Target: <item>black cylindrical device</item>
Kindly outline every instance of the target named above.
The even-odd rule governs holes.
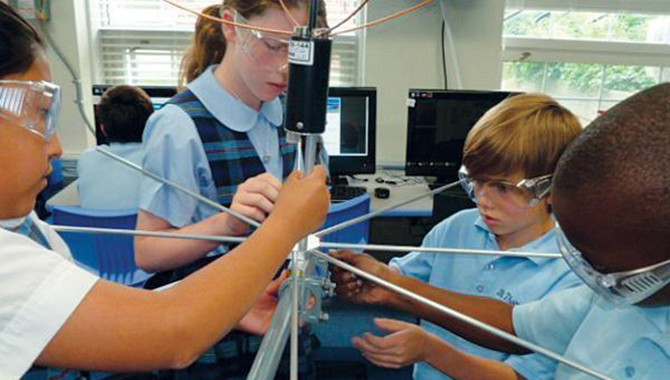
[[[286,129],[295,132],[305,134],[322,134],[325,129],[332,42],[326,33],[316,36],[307,28],[299,28],[290,41],[289,54],[289,80],[286,104]]]

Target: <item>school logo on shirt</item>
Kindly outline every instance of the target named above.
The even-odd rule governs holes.
[[[515,300],[513,296],[510,292],[503,288],[500,288],[496,294],[497,298],[498,297],[503,301],[509,304],[513,305],[517,305],[520,303]]]

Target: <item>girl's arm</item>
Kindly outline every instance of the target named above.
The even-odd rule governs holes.
[[[217,248],[220,243],[200,240],[169,239],[150,237],[136,237],[135,242],[135,260],[138,266],[147,272],[157,272],[181,267],[191,263]],[[267,172],[258,176],[249,179],[239,186],[230,208],[235,211],[259,222],[263,222],[272,211],[282,185],[280,181]],[[243,235],[250,226],[227,213],[221,212],[197,223],[180,228],[175,228],[166,220],[143,210],[139,211],[137,225],[137,229],[142,230],[189,234],[229,236]]]
[[[141,371],[162,368],[184,368],[195,360],[208,348],[229,332],[250,309],[299,239],[320,226],[325,218],[330,203],[323,168],[319,167],[303,180],[296,173],[288,179],[271,216],[248,240],[229,253],[184,280],[174,287],[162,292],[154,292],[126,287],[100,280],[88,294],[37,359],[36,364],[68,368],[120,371]]]

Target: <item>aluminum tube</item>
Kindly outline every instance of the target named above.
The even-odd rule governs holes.
[[[394,205],[370,213],[330,227],[315,233],[315,236],[321,237],[333,232],[346,228],[350,226],[373,218],[388,211],[395,209],[429,196],[439,193],[443,191],[460,185],[460,181],[456,181],[433,190],[410,198]]]
[[[290,318],[291,318],[291,299],[289,289],[286,289],[281,295],[272,323],[268,331],[264,337],[251,369],[246,380],[273,380],[288,338]]]
[[[320,248],[334,249],[347,249],[373,251],[404,252],[419,252],[442,253],[463,254],[484,255],[514,257],[527,257],[550,258],[554,259],[558,258],[562,258],[562,254],[556,253],[526,252],[508,251],[488,250],[449,248],[413,247],[415,246],[391,246],[368,244],[360,244],[338,243],[321,242],[319,245]]]
[[[207,235],[185,234],[150,231],[137,230],[115,229],[84,227],[79,227],[56,225],[50,226],[56,231],[60,232],[81,233],[106,234],[126,235],[135,236],[143,236],[192,240],[199,240],[214,241],[224,243],[243,243],[248,238],[240,237],[217,236]]]
[[[320,252],[313,250],[309,252],[320,258],[330,263],[375,283],[385,287],[406,297],[431,307],[442,312],[447,315],[481,329],[491,334],[504,339],[525,348],[548,357],[597,378],[605,380],[616,380],[608,376],[564,357],[552,351],[487,324],[422,296],[414,293],[392,283],[382,279]]]
[[[250,225],[258,228],[260,225],[257,221],[236,212],[212,200],[190,190],[176,183],[145,170],[140,166],[113,153],[105,149],[99,147],[95,149],[101,153],[157,181],[169,186],[186,194],[218,210],[226,212]]]

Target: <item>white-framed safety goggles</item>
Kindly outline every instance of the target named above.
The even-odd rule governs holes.
[[[55,134],[61,107],[61,90],[59,86],[45,81],[26,81],[0,80],[0,118],[14,122],[41,136],[48,142]]]
[[[628,271],[603,274],[595,269],[579,250],[573,246],[557,223],[556,227],[558,243],[561,254],[569,266],[578,277],[607,302],[609,306],[616,307],[626,305],[632,305],[640,302],[649,297],[670,283],[670,259],[647,267]]]
[[[461,166],[458,172],[459,179],[463,188],[472,200],[477,204],[479,199],[484,193],[494,201],[499,204],[503,203],[519,207],[532,207],[550,194],[552,183],[553,174],[549,174],[529,179],[523,179],[515,183],[497,179],[472,177],[465,166]],[[487,190],[483,190],[486,186]]]
[[[288,53],[290,41],[289,36],[279,36],[253,29],[237,28],[237,31],[240,36],[241,49],[259,63],[269,64],[270,63],[280,63],[285,66],[288,61]],[[235,23],[246,25],[251,25],[247,19],[238,12],[235,12]]]

